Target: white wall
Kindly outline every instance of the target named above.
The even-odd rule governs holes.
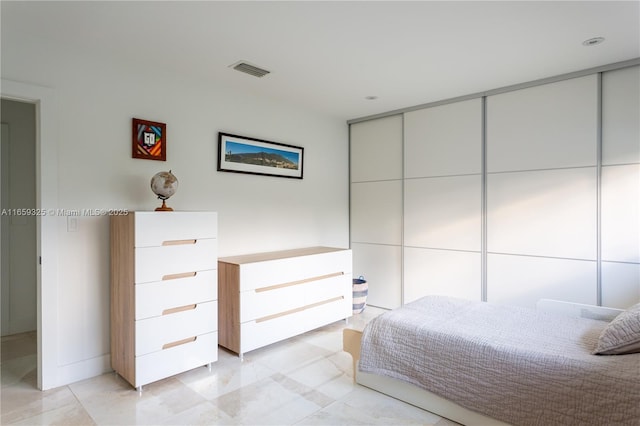
[[[229,90],[212,81],[192,80],[186,76],[145,69],[138,63],[124,63],[40,41],[36,43],[6,43],[2,42],[2,78],[50,87],[55,91],[58,132],[58,205],[43,208],[79,209],[118,208],[134,210],[152,210],[160,204],[149,188],[149,179],[158,171],[171,169],[180,181],[180,189],[167,203],[176,210],[213,210],[219,213],[219,252],[221,256],[315,245],[348,246],[348,128],[344,122],[296,107]],[[97,374],[108,369],[109,336],[109,245],[107,217],[79,217],[77,232],[67,232],[67,217],[58,217],[58,316],[56,365],[63,366],[57,385]],[[305,147],[304,180],[216,172],[217,134],[221,131]],[[160,162],[131,158],[131,117],[167,123],[167,162]]]

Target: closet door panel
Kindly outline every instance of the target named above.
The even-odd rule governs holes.
[[[367,303],[386,308],[400,307],[402,287],[401,266],[402,214],[403,140],[403,115],[392,116],[356,123],[350,125],[350,172],[351,186],[350,209],[350,238],[353,257],[354,276],[364,275],[369,283],[369,295]]]
[[[602,262],[602,305],[622,309],[626,309],[640,301],[640,264]]]
[[[404,303],[408,303],[425,296],[433,294],[464,298],[474,300],[481,300],[481,254],[477,253],[447,250],[437,250],[414,248],[405,248],[404,255],[405,268],[404,279]]]
[[[479,175],[471,176],[443,177],[405,180],[405,215],[404,226],[405,236],[404,240],[406,246],[481,251],[481,189],[482,181]]]
[[[465,101],[427,108],[406,113],[404,119],[405,157],[405,178],[469,174],[481,174],[482,116],[482,99],[474,99]]]
[[[353,183],[351,187],[351,241],[356,242],[401,245],[402,201],[402,180],[390,181]]]
[[[632,165],[602,167],[602,193],[601,210],[602,256],[602,260],[640,263],[640,164]]]
[[[351,247],[353,255],[353,277],[364,276],[368,284],[368,291],[367,304],[383,308],[389,309],[398,308],[401,304],[401,278],[402,274],[401,259],[401,246],[376,245],[368,244],[352,243]]]
[[[595,166],[597,159],[598,92],[596,75],[586,76],[494,95],[487,98],[487,169],[489,173],[496,172],[590,166]]]
[[[587,261],[536,257],[489,254],[487,258],[487,277],[488,281],[487,294],[488,302],[504,304],[510,304],[534,308],[537,301],[542,298],[547,298],[587,304],[597,304],[597,261]]]
[[[602,90],[602,137],[603,141],[602,158],[603,165],[640,163],[640,66],[636,66],[603,73]]]
[[[351,182],[398,179],[402,179],[402,115],[397,115],[359,123],[351,124],[350,130]]]
[[[489,252],[596,260],[596,233],[597,225],[596,172],[595,167],[529,172],[490,174],[487,178],[487,247]]]

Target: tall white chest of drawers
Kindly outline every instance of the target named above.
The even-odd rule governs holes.
[[[217,212],[133,212],[126,215],[110,217],[111,259],[111,367],[133,386],[139,389],[144,385],[217,360],[218,325],[217,276]]]
[[[263,346],[282,340],[348,317],[352,316],[352,250],[327,247],[310,247],[300,249],[244,255],[220,258],[218,263],[220,304],[219,317],[220,330],[219,341],[220,345],[240,355]]]

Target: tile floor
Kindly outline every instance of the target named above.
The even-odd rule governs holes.
[[[6,337],[1,340],[1,425],[211,425],[215,424],[272,425],[340,425],[373,424],[404,425],[413,424],[447,426],[456,424],[433,414],[353,383],[350,355],[342,351],[342,329],[346,326],[362,329],[366,322],[384,311],[369,306],[364,312],[351,318],[348,325],[341,321],[288,340],[247,353],[242,362],[237,356],[220,349],[219,358],[210,371],[204,366],[145,386],[141,395],[114,372],[43,392],[36,389],[36,332]]]

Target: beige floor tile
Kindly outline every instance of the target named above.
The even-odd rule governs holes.
[[[197,426],[234,424],[234,420],[218,408],[216,403],[209,401],[205,401],[193,407],[169,417],[161,422],[162,425],[190,425]]]
[[[21,382],[32,383],[35,387],[37,384],[37,375],[36,370],[37,360],[37,356],[34,352],[33,354],[14,358],[7,360],[3,360],[0,366],[2,387],[17,385]]]
[[[320,409],[317,405],[305,398],[297,398],[280,407],[280,408],[265,415],[259,419],[255,419],[254,421],[256,425],[292,425],[300,421],[316,412]]]
[[[335,353],[327,349],[310,344],[300,338],[297,338],[275,344],[247,353],[245,358],[263,365],[277,372],[284,373],[292,371],[326,357]]]
[[[211,400],[218,397],[271,376],[275,371],[259,363],[253,361],[247,358],[242,361],[239,357],[230,355],[221,350],[219,352],[219,360],[212,365],[211,371],[205,368],[192,370],[181,374],[175,377],[187,386],[207,400]]]
[[[14,423],[16,425],[44,425],[79,426],[88,426],[96,424],[80,403],[76,401],[76,402],[60,407]]]
[[[113,373],[109,373],[98,377],[83,381],[69,386],[90,415],[99,424],[127,425],[140,424],[157,424],[168,418],[204,402],[204,398],[186,386],[175,377],[166,379],[144,386],[142,393],[139,393],[125,381]]]
[[[338,399],[342,398],[352,391],[355,385],[353,381],[352,377],[343,375],[328,382],[322,384],[318,386],[317,390],[322,393],[334,399]]]
[[[303,398],[315,404],[320,407],[326,407],[336,400],[318,391],[316,388],[307,386],[287,376],[277,373],[270,378],[279,383],[282,387],[291,391]]]
[[[219,408],[234,420],[242,424],[253,424],[281,409],[292,402],[300,398],[300,395],[286,386],[271,378],[266,378],[256,383],[246,386],[217,398],[216,402]],[[316,410],[321,408],[318,404]]]
[[[2,336],[0,343],[0,359],[2,363],[13,359],[35,354],[37,350],[37,333],[33,331],[7,336]]]
[[[288,373],[287,376],[296,381],[325,395],[333,400],[339,399],[343,397],[354,389],[353,379],[351,373],[351,357],[343,351],[326,358],[321,359]],[[342,359],[342,356],[349,357],[345,363]]]
[[[22,384],[2,388],[1,402],[2,414],[0,418],[0,424],[11,424],[15,423],[44,414],[50,411],[76,404],[77,401],[68,387],[62,387],[42,392],[31,385]]]

